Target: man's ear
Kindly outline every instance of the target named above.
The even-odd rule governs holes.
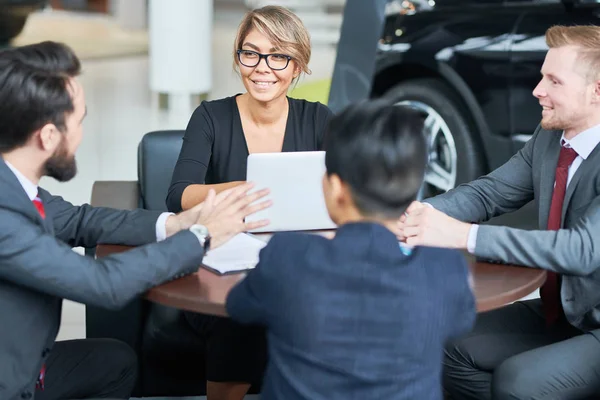
[[[336,205],[342,207],[346,207],[354,203],[352,197],[351,190],[348,184],[341,180],[338,174],[332,174],[329,178],[330,189],[331,191],[331,196]]]
[[[594,102],[596,103],[600,103],[600,80],[596,80],[594,83],[594,88],[593,86],[594,92],[593,91],[594,98]]]
[[[44,125],[35,136],[37,137],[40,148],[50,153],[54,152],[60,143],[62,137],[60,132],[54,124],[49,123]]]

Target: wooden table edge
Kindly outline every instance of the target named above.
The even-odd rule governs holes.
[[[144,299],[164,306],[176,308],[183,311],[219,316],[228,317],[226,310],[224,305],[219,305],[208,302],[204,303],[202,312],[196,310],[189,306],[189,301],[175,296],[170,296],[167,294],[151,288],[143,295]],[[210,273],[214,273],[211,270]]]
[[[494,310],[523,298],[532,293],[543,285],[546,279],[547,273],[544,269],[535,269],[538,273],[534,280],[532,280],[520,287],[503,293],[494,297],[484,299],[486,300],[477,301],[477,312],[479,313]]]
[[[483,300],[476,299],[476,308],[478,313],[484,312],[499,308],[510,303],[518,300],[532,293],[543,285],[546,279],[547,272],[542,269],[532,269],[538,272],[535,278],[520,287]],[[142,296],[146,299],[153,302],[194,312],[199,312],[190,308],[184,299],[169,295],[151,288]],[[135,246],[116,245],[100,244],[97,248],[97,257],[107,256],[132,249]],[[213,315],[227,316],[223,306],[205,302],[205,309]],[[217,275],[216,273],[207,269],[208,272]]]

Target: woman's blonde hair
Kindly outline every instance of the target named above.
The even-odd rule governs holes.
[[[251,30],[255,29],[268,38],[273,45],[282,53],[291,56],[301,71],[307,74],[311,73],[308,65],[311,55],[310,35],[302,22],[296,15],[286,8],[279,6],[266,6],[246,13],[239,26],[234,43],[233,56],[234,54],[234,67],[237,71],[239,67],[238,61],[237,50],[241,49],[245,39]]]
[[[600,78],[600,27],[592,25],[564,26],[557,25],[548,29],[545,36],[548,47],[553,48],[572,45],[578,47],[578,59],[584,62],[586,67],[584,73],[587,79],[592,81]]]

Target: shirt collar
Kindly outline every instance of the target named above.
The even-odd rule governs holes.
[[[565,139],[563,131],[561,138],[561,143],[567,147],[571,147],[577,152],[578,156],[580,156],[585,160],[591,153],[594,149],[600,142],[600,125],[597,125],[576,135],[573,139],[569,140]]]
[[[5,161],[6,164],[14,174],[17,178],[23,188],[31,201],[33,201],[37,197],[38,193],[38,186],[33,183],[12,165],[9,162]]]

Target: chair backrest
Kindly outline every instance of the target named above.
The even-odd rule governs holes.
[[[138,147],[138,180],[140,187],[141,207],[150,210],[163,211],[167,211],[166,202],[166,195],[171,182],[172,174],[180,152],[185,131],[181,130],[166,130],[164,131],[155,131],[145,134]]]

